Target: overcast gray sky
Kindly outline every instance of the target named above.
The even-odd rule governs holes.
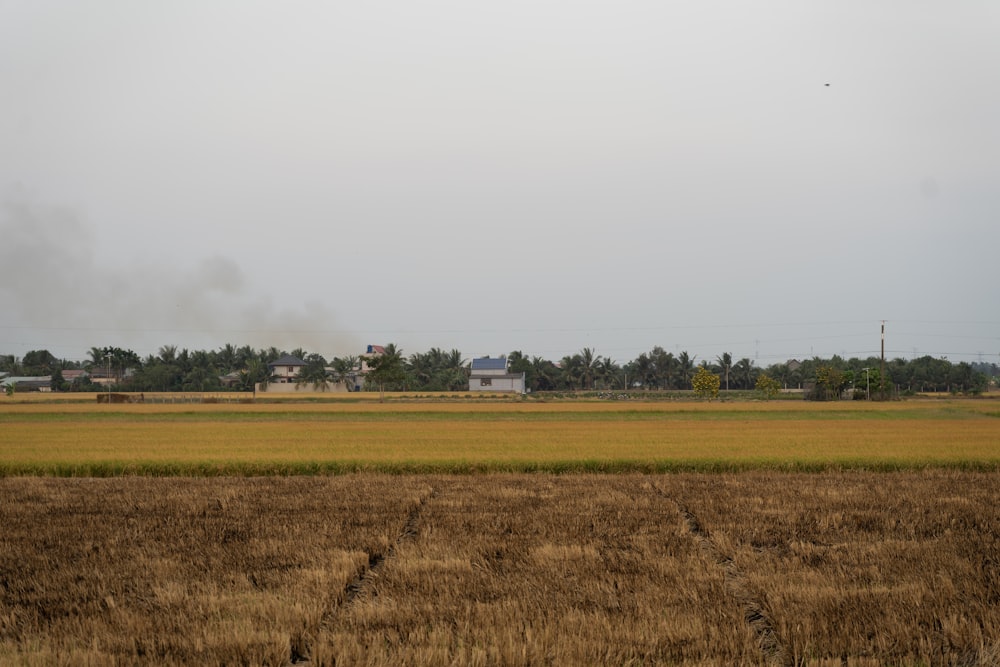
[[[473,1],[273,2],[0,0],[0,354],[47,348],[60,357],[80,360],[91,346],[121,345],[146,355],[166,344],[209,350],[226,344],[307,348],[330,357],[359,353],[365,344],[394,342],[406,352],[458,348],[468,357],[514,351],[556,359],[586,347],[624,363],[656,345],[709,360],[726,351],[765,365],[792,357],[879,354],[879,322],[886,319],[888,356],[1000,361],[1000,5],[994,0],[790,1]]]

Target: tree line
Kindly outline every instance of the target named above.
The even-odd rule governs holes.
[[[328,357],[299,348],[287,352],[274,347],[258,349],[227,344],[215,350],[186,350],[168,344],[144,359],[131,350],[114,347],[91,347],[87,360],[76,362],[59,359],[46,350],[31,350],[21,358],[0,354],[0,372],[22,376],[50,376],[53,391],[94,391],[100,388],[92,380],[107,377],[117,389],[128,391],[252,391],[256,385],[270,382],[269,364],[287,353],[306,362],[295,381],[320,386],[329,381],[343,381],[351,389],[360,381],[367,390],[467,391],[471,363],[457,350],[432,349],[407,355],[393,343],[385,346],[385,355],[366,358],[370,371],[363,375],[361,356]],[[685,351],[672,354],[659,345],[622,364],[589,348],[554,361],[515,350],[506,355],[510,373],[524,373],[526,386],[530,391],[689,390],[700,368],[718,376],[721,390],[753,390],[763,376],[782,388],[809,389],[815,398],[831,398],[847,391],[944,392],[974,393],[984,391],[1000,374],[997,364],[958,362],[926,356],[910,360],[899,358],[885,361],[883,379],[879,357],[844,359],[838,356],[783,362],[761,367],[749,358],[734,359],[729,352],[701,361]],[[62,372],[70,370],[86,370],[91,374],[67,382]]]

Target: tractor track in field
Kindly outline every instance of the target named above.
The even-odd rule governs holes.
[[[372,551],[368,553],[368,562],[359,568],[354,578],[346,584],[334,603],[327,608],[319,623],[319,629],[326,628],[337,614],[345,611],[378,574],[385,565],[386,561],[391,559],[400,545],[416,536],[419,530],[419,524],[422,513],[427,503],[437,495],[437,490],[432,487],[412,508],[393,542],[385,552]],[[293,643],[290,648],[290,664],[301,664],[309,661],[308,648],[301,650]]]
[[[760,600],[756,599],[747,586],[745,577],[736,564],[732,556],[726,553],[713,538],[709,531],[692,511],[658,486],[654,485],[654,489],[662,496],[673,503],[680,514],[686,528],[702,552],[723,570],[725,578],[725,589],[739,605],[744,622],[753,634],[766,662],[777,667],[794,667],[795,663]]]

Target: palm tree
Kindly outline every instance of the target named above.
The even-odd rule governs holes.
[[[216,365],[224,372],[229,374],[236,365],[237,350],[234,345],[227,343],[216,353]]]
[[[552,361],[534,355],[531,360],[532,389],[536,391],[547,391],[555,389],[556,385],[556,380],[559,374],[559,370]]]
[[[438,369],[439,364],[435,364],[434,355],[436,348],[427,353],[415,353],[410,356],[407,366],[410,373],[417,387],[426,388],[430,385],[433,377]]]
[[[583,348],[579,354],[574,356],[579,357],[579,373],[584,389],[593,389],[595,377],[597,372],[597,365],[601,358],[600,356],[594,354],[593,350],[589,348]]]
[[[20,361],[16,356],[11,354],[12,355],[0,355],[0,369],[8,372],[12,375],[19,375],[21,371],[21,365]]]
[[[469,369],[461,353],[458,349],[453,349],[443,355],[442,360],[442,372],[445,377],[445,389],[451,391],[460,391],[468,388]]]
[[[91,366],[95,366],[99,367],[106,362],[107,353],[104,349],[92,346],[88,352],[89,357],[88,364]]]
[[[343,382],[348,392],[352,391],[356,383],[356,379],[359,369],[359,359],[355,355],[342,358],[334,358],[331,364],[334,370],[334,379],[339,382]]]
[[[735,376],[744,389],[752,389],[754,385],[754,381],[757,371],[752,360],[748,358],[742,358],[734,367]]]
[[[622,375],[622,368],[609,357],[603,357],[597,363],[596,372],[596,376],[603,388],[613,388],[618,380]],[[624,378],[622,382],[627,382]],[[627,389],[627,386],[623,388]]]
[[[306,366],[301,367],[296,377],[296,389],[304,385],[311,384],[315,390],[324,391],[328,388],[328,377],[326,369],[326,361],[320,354],[310,354],[306,360]]]
[[[394,344],[390,343],[384,347],[384,353],[370,357],[367,362],[369,369],[367,379],[379,387],[380,397],[380,402],[384,402],[385,385],[400,383],[405,379],[405,371],[402,354],[402,350],[397,348]]]
[[[682,387],[680,388],[686,389],[691,387],[691,380],[693,376],[695,367],[695,361],[696,357],[690,357],[687,351],[683,351],[677,356],[679,374]]]
[[[167,364],[173,364],[177,359],[177,347],[173,345],[164,345],[159,348],[159,358],[162,363]]]
[[[249,360],[245,369],[240,374],[241,379],[240,384],[243,391],[253,391],[254,399],[256,396],[257,387],[260,386],[261,391],[266,391],[269,384],[273,378],[270,369],[263,360],[254,358]]]
[[[719,369],[723,374],[725,389],[727,392],[729,389],[729,375],[732,368],[732,357],[731,353],[725,352],[717,358],[717,364]]]
[[[570,390],[574,390],[578,388],[583,375],[582,364],[582,357],[578,354],[572,356],[568,355],[563,357],[560,362],[560,378],[566,389]]]
[[[644,389],[649,389],[651,385],[655,386],[656,380],[656,369],[652,359],[645,353],[641,353],[632,364],[632,372],[635,377],[640,383]]]

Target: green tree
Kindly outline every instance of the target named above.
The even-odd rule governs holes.
[[[21,363],[24,375],[34,376],[51,375],[53,369],[57,364],[59,360],[47,350],[33,350],[25,353]]]
[[[124,349],[112,346],[101,348],[91,348],[92,365],[98,368],[106,368],[110,366],[116,384],[121,385],[129,370],[141,368],[142,363],[137,354],[130,349]],[[92,361],[96,355],[99,362]]]
[[[717,366],[722,374],[725,388],[727,392],[729,389],[729,382],[730,372],[733,366],[732,356],[731,353],[726,352],[717,357]]]
[[[21,375],[21,364],[19,359],[14,355],[0,355],[0,371],[7,372],[13,375]]]
[[[663,389],[669,389],[674,388],[676,376],[680,365],[678,359],[676,359],[672,353],[667,352],[660,346],[655,346],[651,351],[649,356],[653,366],[654,382],[657,387]]]
[[[839,399],[842,392],[846,386],[846,381],[843,372],[832,365],[821,364],[816,367],[815,376],[815,383],[813,389],[806,394],[805,398],[818,401],[835,400]]]
[[[50,385],[51,390],[55,392],[64,391],[69,387],[63,376],[61,367],[56,367],[51,374]]]
[[[579,357],[579,366],[580,378],[583,389],[593,389],[594,387],[598,365],[601,359],[600,355],[595,355],[591,348],[583,348],[577,356]]]
[[[563,389],[574,390],[580,388],[583,378],[583,358],[578,354],[565,356],[560,360],[559,369],[559,383]]]
[[[252,391],[255,399],[258,385],[262,391],[265,391],[272,380],[273,376],[268,366],[262,359],[256,358],[252,358],[247,361],[245,369],[240,372],[240,387],[242,391]]]
[[[748,358],[742,358],[734,365],[734,376],[740,388],[749,390],[753,387],[757,373],[757,369],[753,361]]]
[[[331,364],[333,371],[333,379],[338,382],[342,382],[348,391],[354,391],[356,384],[356,379],[360,369],[359,359],[357,356],[335,357]]]
[[[384,353],[368,358],[367,363],[369,369],[367,374],[366,381],[378,387],[380,395],[380,402],[384,402],[385,386],[396,387],[405,381],[406,371],[403,361],[402,350],[390,343],[384,347]]]
[[[462,391],[468,389],[469,369],[466,361],[458,349],[453,349],[444,353],[441,360],[441,367],[438,372],[443,389],[447,391]]]
[[[683,351],[677,356],[680,385],[680,388],[685,389],[692,385],[692,381],[694,373],[696,367],[695,362],[696,357],[690,357],[687,351]]]
[[[623,382],[623,388],[628,389],[624,385],[625,379],[622,373],[622,368],[609,357],[602,357],[598,362],[596,366],[596,373],[595,377],[598,384],[605,389],[614,389],[619,382]]]
[[[763,395],[765,399],[770,399],[775,397],[780,393],[781,387],[779,381],[765,373],[763,373],[758,376],[755,386],[756,391]]]
[[[633,382],[637,382],[645,389],[655,388],[657,383],[657,371],[656,366],[652,358],[647,353],[641,353],[629,366],[629,375]]]
[[[719,394],[720,382],[719,376],[713,373],[704,366],[700,366],[694,374],[692,380],[692,385],[694,390],[700,397],[710,399],[717,398]]]
[[[307,363],[298,372],[295,379],[297,389],[303,386],[311,385],[316,390],[325,392],[328,387],[328,374],[326,368],[326,360],[321,355],[315,354],[311,354],[302,360]]]
[[[532,380],[530,384],[532,391],[550,391],[556,389],[559,372],[558,367],[551,361],[538,356],[533,356],[531,360],[531,366],[532,370],[531,374]]]

